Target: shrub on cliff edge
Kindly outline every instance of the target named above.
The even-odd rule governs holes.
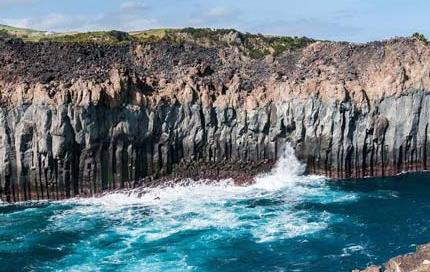
[[[412,35],[412,38],[414,38],[423,42],[426,44],[430,43],[429,42],[427,38],[426,38],[424,34],[416,32]]]

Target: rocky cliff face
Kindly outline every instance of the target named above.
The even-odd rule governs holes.
[[[293,145],[299,158],[307,163],[309,172],[340,178],[396,174],[402,171],[428,169],[430,152],[428,140],[430,115],[430,48],[423,41],[402,38],[360,45],[343,43],[315,42],[302,48],[256,59],[244,54],[240,47],[240,37],[231,34],[223,46],[189,42],[180,43],[165,41],[111,45],[60,43],[53,42],[25,43],[13,39],[0,42],[0,195],[3,200],[14,201],[33,199],[58,199],[81,195],[89,195],[120,188],[130,188],[163,176],[198,176],[234,172],[255,173],[277,159],[287,141]]]

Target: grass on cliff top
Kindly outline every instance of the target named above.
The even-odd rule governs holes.
[[[21,33],[43,33],[43,31],[40,31],[32,29],[21,28],[5,25],[0,24],[0,30],[4,30],[12,32]]]
[[[287,50],[294,50],[305,46],[315,41],[311,39],[304,37],[268,36],[260,34],[242,33],[232,29],[187,28],[181,29],[154,29],[142,31],[123,32],[119,31],[106,31],[67,33],[52,33],[28,29],[24,29],[0,25],[0,32],[5,36],[21,38],[25,42],[49,41],[71,43],[122,44],[132,42],[138,42],[143,43],[161,41],[166,41],[178,43],[188,42],[207,47],[217,46],[230,47],[236,47],[244,53],[252,58],[261,58],[267,55],[272,55],[276,56]]]
[[[37,41],[44,37],[44,36],[48,34],[48,32],[31,29],[21,28],[5,25],[0,24],[0,37],[3,36],[10,36],[20,38],[24,40],[25,41]]]
[[[56,34],[54,35],[45,37],[43,40],[58,42],[71,43],[89,43],[112,44],[120,44],[129,42],[134,40],[129,33],[117,31],[113,30],[114,31],[99,31],[95,32],[75,33]]]
[[[84,32],[57,33],[20,28],[4,25],[0,25],[0,35],[4,37],[13,37],[22,39],[25,42],[56,41],[54,42],[86,43],[116,44],[121,43],[134,40],[129,33],[117,31],[106,31]]]
[[[165,38],[169,29],[149,29],[151,30],[139,31],[135,31],[129,32],[130,35],[136,39],[140,41],[152,41],[159,40]]]
[[[267,36],[260,34],[243,33],[232,29],[220,29],[198,28],[183,28],[185,29],[167,30],[166,37],[177,42],[193,42],[205,46],[234,46],[239,48],[244,53],[253,58],[261,58],[268,55],[272,55],[277,56],[287,50],[293,50],[301,48],[316,41],[310,38],[302,37],[274,36]]]
[[[126,32],[111,30],[113,31],[99,31],[95,32],[73,33],[56,34],[52,36],[43,38],[45,40],[60,42],[79,43],[88,43],[111,44],[122,44],[130,42],[147,42],[160,40],[166,37],[167,29],[150,29],[152,30],[140,31]]]

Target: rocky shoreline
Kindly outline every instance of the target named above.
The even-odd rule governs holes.
[[[213,33],[200,39],[164,40],[113,44],[52,42],[24,42],[14,39],[0,40],[0,198],[4,201],[23,201],[33,199],[62,199],[77,196],[87,196],[124,188],[132,188],[146,181],[169,177],[233,176],[238,180],[247,180],[258,172],[267,170],[282,153],[287,142],[293,146],[299,159],[307,164],[307,172],[335,178],[356,178],[393,175],[406,171],[429,170],[428,127],[430,116],[430,47],[420,39],[402,38],[364,44],[309,41],[299,46],[276,53],[270,51],[258,57],[249,54],[249,37],[233,30]]]
[[[430,271],[430,244],[421,245],[416,247],[416,252],[400,256],[395,257],[391,259],[386,263],[382,266],[372,266],[364,270],[353,270],[353,272],[426,272]]]

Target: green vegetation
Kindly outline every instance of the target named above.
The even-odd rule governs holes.
[[[243,52],[252,58],[261,58],[268,55],[278,56],[285,51],[298,49],[316,41],[305,37],[302,37],[265,36],[261,34],[242,33],[232,29],[217,29],[215,30],[207,28],[183,28],[185,29],[171,30],[167,30],[166,35],[169,39],[178,42],[182,42],[187,41],[209,46],[236,46]]]
[[[79,43],[89,43],[112,44],[122,44],[130,42],[147,42],[156,41],[166,38],[167,29],[152,29],[154,30],[138,31],[130,32],[130,33],[112,30],[113,31],[99,31],[95,32],[75,33],[61,33],[46,37],[42,40],[46,40],[58,42]]]
[[[140,31],[136,31],[130,32],[130,35],[135,39],[142,42],[153,41],[160,40],[166,37],[167,33],[170,30],[166,29],[152,29],[150,30]]]
[[[128,33],[114,30],[110,31],[82,32],[84,33],[77,32],[63,33],[53,33],[28,29],[17,28],[3,25],[0,25],[0,31],[2,36],[14,37],[19,38],[26,42],[31,42],[50,41],[59,42],[82,43],[91,43],[114,44],[118,44],[136,40]]]
[[[90,43],[113,44],[117,44],[126,43],[134,40],[129,33],[117,31],[112,31],[105,32],[103,31],[94,32],[78,33],[55,34],[53,35],[44,37],[42,40],[46,40],[58,42],[79,43]]]
[[[412,37],[421,41],[426,44],[430,43],[429,42],[428,39],[424,36],[426,35],[416,32],[412,35]]]
[[[3,30],[10,32],[21,33],[29,34],[34,33],[41,33],[44,31],[41,31],[30,29],[21,28],[9,26],[0,24],[0,29]]]
[[[15,37],[20,38],[25,41],[37,41],[39,40],[47,34],[47,32],[30,29],[20,28],[4,25],[0,25],[0,30],[1,34],[0,35],[3,37],[7,36],[10,37]]]
[[[183,29],[171,30],[169,31],[171,34],[178,33],[189,35],[194,39],[196,40],[201,39],[205,39],[213,41],[220,41],[220,38],[224,36],[237,31],[233,29],[221,29],[199,28],[193,28],[189,27]]]
[[[285,36],[283,37],[271,37],[267,38],[267,41],[270,46],[274,49],[274,55],[278,55],[285,51],[285,50],[292,49],[296,49],[304,47],[309,44],[314,42],[316,41],[305,37],[289,37]]]
[[[0,29],[0,39],[4,38],[8,38],[9,36],[8,32],[6,30]]]
[[[257,53],[257,55],[264,56],[270,54],[274,56],[277,56],[288,50],[294,50],[302,48],[311,43],[315,42],[314,40],[304,37],[298,37],[276,36],[268,36],[249,34],[245,34],[244,37],[245,38],[244,43],[246,48],[251,52]]]

